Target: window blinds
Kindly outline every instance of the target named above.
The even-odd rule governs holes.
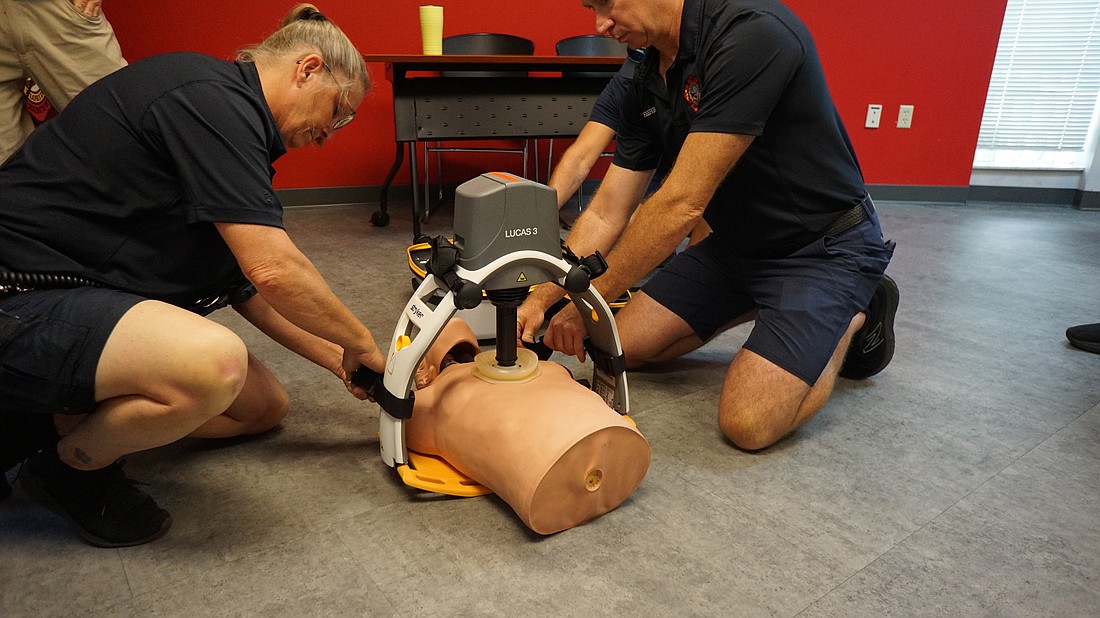
[[[975,167],[1034,169],[1082,169],[1087,166],[1100,81],[1100,0],[1009,0],[999,44],[979,136]]]

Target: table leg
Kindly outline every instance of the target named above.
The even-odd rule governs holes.
[[[412,200],[412,213],[413,239],[414,243],[419,243],[428,240],[422,235],[421,228],[421,212],[418,188],[417,147],[418,141],[414,141],[408,142]]]
[[[403,161],[404,149],[402,142],[398,141],[396,144],[396,152],[394,162],[381,188],[380,195],[380,210],[372,214],[371,219],[372,224],[379,227],[383,227],[387,226],[389,222],[388,205],[388,193],[393,181]]]

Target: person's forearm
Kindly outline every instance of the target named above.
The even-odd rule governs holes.
[[[342,367],[344,371],[354,371],[353,358],[378,370],[384,367],[385,359],[369,330],[341,303],[309,260],[293,243],[283,229],[275,227],[234,223],[214,223],[232,251],[245,275],[270,307],[295,326],[313,335],[340,346],[344,352]]]
[[[692,228],[698,217],[688,209],[679,208],[659,191],[640,206],[613,250],[605,257],[608,264],[607,271],[592,283],[604,299],[617,298],[674,252],[677,247]]]
[[[556,189],[559,209],[571,198],[586,178],[601,155],[607,148],[614,136],[614,129],[595,121],[589,121],[584,126],[574,143],[564,152],[547,185]]]
[[[314,335],[294,325],[272,308],[260,294],[256,294],[248,302],[233,306],[242,316],[270,338],[286,348],[339,376],[343,351],[338,345]]]
[[[341,303],[315,268],[303,255],[291,263],[284,262],[262,266],[247,275],[270,306],[290,322],[307,332],[345,348],[367,352],[376,344],[370,331]]]
[[[533,288],[524,303],[534,307],[541,313],[545,313],[552,305],[565,296],[565,289],[554,283],[543,283]]]
[[[569,201],[586,178],[592,167],[574,157],[564,157],[555,168],[547,185],[557,190],[557,200],[559,210]]]
[[[634,172],[613,166],[609,170],[589,205],[576,221],[565,243],[577,256],[587,256],[598,250],[606,256],[619,240],[631,217],[651,176],[651,172]]]
[[[577,255],[581,257],[590,255],[598,251],[606,257],[613,253],[612,249],[622,243],[621,238],[652,175],[652,171],[644,172],[635,172],[612,165],[588,207],[577,220],[566,241],[566,245]],[[609,297],[605,292],[606,285],[598,285],[599,281],[608,276],[606,271],[602,276],[594,281],[597,290],[606,298],[615,298],[622,290]],[[642,271],[638,278],[647,271]]]
[[[700,221],[715,192],[753,140],[753,136],[707,133],[690,133],[673,168],[657,192],[641,205],[613,251],[607,257],[608,271],[594,283],[597,289],[605,298],[616,298],[669,255]],[[729,209],[735,204],[723,204]]]
[[[566,241],[569,248],[579,257],[584,257],[599,251],[606,256],[625,226],[625,217],[610,217],[608,209],[600,206],[600,194],[593,198],[593,206],[582,213]],[[565,296],[565,290],[555,283],[545,283],[535,287],[528,297],[526,303],[544,312],[556,302]]]

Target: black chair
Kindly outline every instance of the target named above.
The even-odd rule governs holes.
[[[472,33],[451,36],[443,39],[442,49],[443,55],[519,55],[528,56],[534,54],[535,45],[533,41],[519,36],[497,33]],[[449,77],[526,77],[527,73],[520,71],[444,71],[442,76]]]
[[[443,55],[533,55],[535,47],[534,41],[518,36],[499,33],[472,33],[445,37],[442,42]],[[459,147],[445,147],[438,141],[434,146],[424,145],[424,188],[425,214],[429,213],[430,200],[429,153],[436,153],[439,182],[438,201],[443,199],[443,185],[442,152],[510,153],[523,155],[523,177],[527,176],[529,149],[531,140],[524,139],[520,148],[481,148],[465,146]],[[526,78],[528,73],[520,71],[442,71],[442,77],[515,77]],[[536,171],[538,166],[536,142]]]
[[[608,36],[592,34],[585,34],[562,39],[556,43],[555,49],[558,56],[620,56],[627,57],[627,46]],[[562,76],[579,77],[590,77],[611,79],[615,72],[587,71],[565,71]]]
[[[558,41],[555,46],[557,56],[621,56],[626,58],[629,48],[624,44],[608,36],[593,34],[587,34],[564,38]],[[599,78],[610,80],[616,72],[590,71],[563,71],[563,77],[576,77]],[[546,177],[548,181],[551,175],[554,140],[551,138],[548,150]],[[583,208],[583,186],[577,190],[578,208]],[[605,152],[601,156],[612,156],[614,152]]]

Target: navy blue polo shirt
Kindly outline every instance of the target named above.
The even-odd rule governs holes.
[[[588,119],[607,126],[617,133],[619,129],[621,112],[625,99],[630,88],[632,79],[638,63],[628,59],[611,79],[597,99]]]
[[[220,221],[282,227],[282,207],[272,188],[273,162],[287,150],[266,102],[254,64],[233,63],[194,53],[175,53],[140,60],[87,87],[60,115],[35,131],[22,148],[0,168],[0,266],[16,272],[69,274],[88,278],[109,287],[184,306],[198,299],[220,294],[241,277],[239,265],[213,224]]]
[[[753,257],[776,257],[792,253],[807,233],[817,233],[866,197],[866,190],[858,161],[828,90],[815,45],[807,27],[786,7],[776,0],[684,0],[678,55],[661,80],[657,49],[649,49],[638,70],[624,104],[614,163],[630,170],[655,169],[661,159],[674,162],[689,132],[712,132],[750,135],[756,138],[712,198],[704,216],[716,234],[726,237],[735,254]]]

